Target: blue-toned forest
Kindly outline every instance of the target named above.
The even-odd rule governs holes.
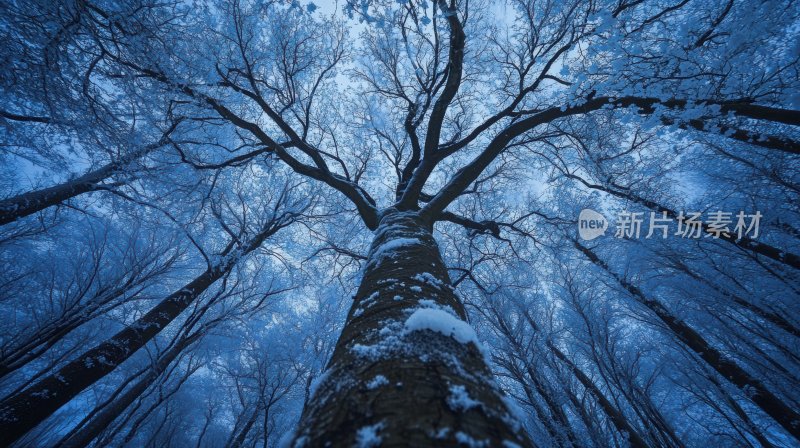
[[[0,10],[0,446],[31,447],[597,447],[800,447],[800,2],[779,0],[4,0]]]

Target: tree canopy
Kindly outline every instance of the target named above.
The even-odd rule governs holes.
[[[348,0],[339,2],[271,0],[41,0],[0,4],[2,76],[0,176],[0,409],[0,444],[94,446],[302,446],[326,396],[336,401],[336,372],[375,356],[357,337],[395,332],[390,320],[358,320],[376,302],[393,303],[381,281],[411,294],[402,337],[423,329],[475,348],[460,366],[486,380],[487,386],[461,384],[434,367],[430,378],[447,378],[443,406],[473,425],[478,412],[502,422],[508,446],[792,446],[800,442],[800,9],[795,1],[665,0],[534,0],[482,1]],[[392,440],[388,421],[348,432],[347,440],[368,448]],[[445,424],[427,437],[475,447],[496,443]],[[385,375],[372,375],[358,390],[372,391],[391,384]],[[379,266],[391,250],[406,261],[394,271]],[[428,249],[414,250],[414,225],[432,230],[419,238]]]

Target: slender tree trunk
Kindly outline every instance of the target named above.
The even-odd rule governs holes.
[[[164,145],[166,136],[174,130],[176,122],[160,141],[140,148],[128,154],[117,161],[109,163],[72,180],[50,187],[25,193],[0,201],[0,225],[4,225],[21,218],[59,204],[76,196],[99,189],[102,182],[127,166],[133,161]]]
[[[687,266],[679,262],[676,265],[676,269],[682,272],[698,282],[707,286],[727,298],[730,299],[738,305],[764,320],[772,324],[786,332],[796,337],[800,338],[800,329],[785,318],[780,315],[755,304],[737,295],[724,290],[712,282],[708,278],[703,277],[692,271]]]
[[[302,416],[294,446],[351,446],[356,442],[368,447],[379,442],[381,446],[507,446],[532,446],[531,442],[505,402],[502,393],[496,385],[472,330],[465,321],[466,315],[462,304],[454,292],[429,224],[422,221],[416,213],[390,210],[384,214],[370,250],[362,281],[330,362]]]
[[[800,441],[800,414],[768,389],[765,384],[753,376],[724,354],[709,344],[703,336],[681,320],[674,316],[660,303],[647,297],[639,288],[612,272],[606,263],[599,258],[592,250],[582,245],[576,240],[572,240],[575,247],[585,255],[596,265],[607,272],[617,280],[620,285],[641,303],[651,310],[661,321],[684,344],[727,380],[742,389],[743,393],[765,413],[771,417],[796,439]]]
[[[115,164],[108,164],[96,170],[69,181],[50,187],[21,194],[0,202],[0,225],[4,225],[52,206],[57,205],[69,199],[88,192],[97,190],[101,182],[110,176],[114,172]]]
[[[766,436],[760,425],[754,423],[745,411],[739,404],[734,397],[732,397],[725,392],[721,384],[715,379],[710,380],[721,393],[726,403],[738,418],[740,418],[745,425],[748,431],[753,435],[763,448],[773,448],[775,447]],[[731,426],[735,427],[737,426],[731,422]]]
[[[631,446],[635,448],[644,448],[649,446],[635,428],[630,424],[625,416],[607,399],[605,395],[583,371],[574,363],[557,347],[552,342],[548,341],[548,346],[560,361],[564,363],[579,381],[582,385],[598,402],[618,432],[626,436]]]
[[[201,333],[196,333],[190,336],[182,338],[176,345],[160,356],[149,371],[137,382],[104,408],[97,413],[94,417],[79,428],[76,428],[57,443],[59,448],[78,448],[87,446],[118,417],[151,385],[156,381],[166,369],[181,353],[185,348],[200,337]]]
[[[261,407],[258,403],[249,418],[242,429],[236,436],[228,445],[229,448],[241,448],[246,440],[247,436],[258,419],[261,409]]]
[[[0,445],[10,444],[29,431],[85,389],[108,374],[154,337],[225,272],[218,270],[208,270],[181,289],[161,302],[133,324],[125,328],[106,341],[84,353],[76,359],[62,367],[56,373],[42,379],[23,391],[0,404],[0,420],[4,428],[0,435]]]
[[[565,354],[561,351],[553,341],[546,339],[546,345],[558,359],[566,365],[571,373],[575,376],[589,394],[596,399],[607,416],[619,433],[626,436],[632,448],[646,448],[648,445],[643,438],[618,408],[609,401],[597,385]],[[520,342],[514,338],[514,334],[504,320],[502,314],[495,309],[492,310],[496,324],[506,339],[519,353],[523,353],[523,348]],[[532,329],[537,333],[542,330],[532,315],[525,310],[522,314]],[[525,358],[525,365],[532,375],[533,371],[529,364],[527,358]]]
[[[86,304],[80,311],[74,310],[68,314],[60,316],[46,327],[39,330],[31,336],[22,344],[0,357],[0,379],[16,371],[40,356],[76,329],[99,315],[98,311],[106,312],[110,309],[102,309],[102,306],[122,296],[128,289],[121,288],[99,301],[93,301]]]
[[[554,391],[545,384],[538,376],[526,358],[523,362],[528,379],[533,385],[537,392],[542,398],[550,413],[551,418],[557,423],[557,439],[560,445],[568,447],[573,447],[577,446],[577,439],[571,423],[561,404],[557,400]]]
[[[240,258],[260,246],[263,241],[282,227],[268,224],[243,247],[233,251],[233,245],[229,245],[220,263],[208,269],[182,288],[163,300],[143,316],[108,339],[60,368],[57,372],[42,379],[21,392],[0,403],[0,423],[4,429],[0,433],[0,446],[9,445],[21,437],[77,395],[112,371],[152,339],[179,315],[210,286],[229,272]]]

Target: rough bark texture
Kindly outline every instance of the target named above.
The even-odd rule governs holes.
[[[115,164],[110,164],[71,181],[54,186],[21,194],[0,202],[0,225],[4,225],[52,206],[56,205],[81,194],[97,190],[99,185],[114,172]]]
[[[424,223],[415,212],[389,212],[384,215],[371,248],[361,284],[332,357],[303,414],[293,446],[372,446],[380,440],[380,446],[533,446],[495,383],[479,346],[459,333],[407,325],[408,318],[421,310],[450,313],[457,328],[464,329],[466,315],[462,304],[454,292],[429,224]]]
[[[95,191],[102,188],[102,183],[107,179],[123,170],[133,161],[160,147],[166,142],[165,138],[174,130],[178,123],[177,121],[165,134],[160,141],[143,147],[97,169],[81,176],[54,186],[28,192],[0,201],[0,225],[4,225],[48,208],[62,203],[67,200],[88,192]]]

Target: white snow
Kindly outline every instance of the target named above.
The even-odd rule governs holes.
[[[460,431],[455,433],[456,440],[461,444],[463,444],[471,448],[481,448],[490,446],[488,440],[476,440],[467,434]]]
[[[379,446],[382,440],[378,433],[384,426],[383,422],[372,425],[363,427],[358,430],[356,436],[356,446],[359,448],[370,448]]]
[[[365,307],[367,307],[380,296],[378,291],[374,292],[369,296],[367,298],[363,299],[362,304]]]
[[[378,344],[373,345],[355,344],[351,347],[351,351],[360,357],[372,360],[380,359],[382,354],[385,347]]]
[[[384,327],[377,331],[381,338],[375,344],[369,345],[355,343],[350,349],[356,356],[374,361],[381,358],[388,353],[397,348],[402,346],[401,342],[399,338],[402,334],[402,324],[399,322],[385,322]]]
[[[448,433],[450,432],[450,428],[446,427],[440,429],[435,433],[434,437],[438,439],[442,439],[446,438]]]
[[[419,281],[430,284],[433,286],[440,288],[444,283],[438,279],[430,273],[426,272],[420,273],[422,274],[417,274],[412,278]]]
[[[470,397],[464,385],[452,385],[450,388],[450,394],[447,399],[447,403],[452,410],[460,412],[463,412],[480,405],[480,403]]]
[[[423,308],[415,310],[405,322],[405,327],[406,331],[411,332],[421,330],[431,330],[452,337],[462,344],[466,344],[471,342],[480,348],[480,344],[474,330],[470,325],[447,312],[439,309]]]
[[[368,382],[366,386],[368,390],[373,390],[383,385],[389,384],[389,382],[385,376],[381,375],[378,375]]]
[[[416,245],[421,243],[420,239],[414,238],[397,238],[388,241],[384,243],[377,247],[371,257],[372,260],[378,261],[389,253],[399,248],[403,247]]]

